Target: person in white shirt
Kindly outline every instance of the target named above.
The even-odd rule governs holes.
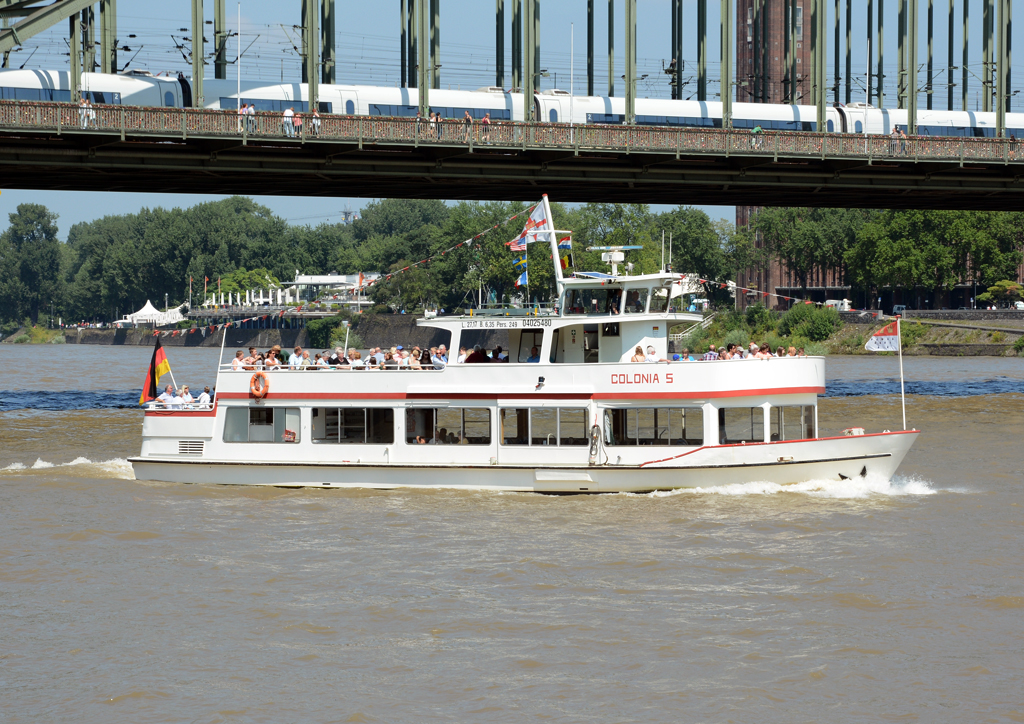
[[[242,369],[244,365],[244,354],[242,350],[237,350],[234,358],[231,363],[232,369],[236,371]]]
[[[210,394],[210,390],[209,386],[206,386],[203,392],[198,396],[197,400],[197,404],[202,407],[209,407],[211,401]]]
[[[299,369],[303,364],[303,349],[299,346],[295,346],[293,353],[289,357],[288,364],[291,369]]]
[[[256,120],[255,115],[256,113],[254,104],[250,104],[246,111],[246,121],[248,132],[250,134],[255,132]]]
[[[187,407],[190,407],[194,401],[194,399],[190,393],[188,386],[183,386],[182,391],[180,396],[182,401],[182,404]]]
[[[457,359],[457,363],[460,364],[464,363],[468,355],[467,351],[465,347],[460,347],[459,354]]]
[[[157,401],[162,402],[164,406],[169,408],[175,397],[175,391],[172,385],[167,385],[164,392],[157,397]]]
[[[294,137],[295,130],[293,121],[294,117],[294,109],[290,107],[283,112],[281,124],[284,130],[284,135],[287,137]]]
[[[655,348],[652,346],[648,346],[646,352],[645,362],[650,363],[665,362],[669,361],[666,359],[660,358],[657,356]]]

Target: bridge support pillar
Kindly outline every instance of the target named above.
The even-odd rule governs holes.
[[[521,91],[523,86],[523,55],[522,51],[523,35],[523,0],[511,0],[512,8],[511,40],[512,44],[511,53],[512,71],[512,87]]]
[[[95,72],[96,66],[96,50],[95,17],[94,8],[90,6],[81,11],[82,22],[84,31],[83,44],[83,68],[84,72],[91,73]]]
[[[813,46],[814,57],[813,62],[815,79],[817,90],[815,98],[817,109],[816,127],[819,132],[827,132],[826,112],[828,89],[828,81],[826,69],[827,49],[827,0],[815,0],[813,23],[816,32],[811,34],[816,37]],[[839,59],[838,55],[839,45],[837,37],[835,73],[838,77],[839,65]],[[836,94],[838,102],[838,80],[836,86]],[[835,32],[838,36],[838,18]]]
[[[707,101],[707,0],[697,0],[697,21],[696,25],[698,65],[697,78],[697,101]]]
[[[534,88],[537,80],[534,57],[534,42],[533,35],[535,27],[534,22],[535,0],[522,0],[525,6],[523,16],[523,39],[522,43],[524,54],[522,82],[523,92],[523,116],[525,122],[535,121],[534,108]]]
[[[720,31],[721,43],[720,76],[722,108],[722,122],[723,128],[732,128],[732,60],[734,48],[733,41],[733,18],[734,0],[721,0],[721,27]]]
[[[907,36],[906,47],[907,87],[908,135],[916,135],[917,131],[918,88],[917,78],[918,44],[919,37],[918,4],[917,0],[909,0],[906,15]]]
[[[407,87],[418,87],[419,47],[419,12],[418,7],[421,0],[406,0],[406,15],[405,19],[407,47]]]
[[[848,105],[852,103],[852,78],[853,74],[852,59],[852,0],[846,0],[846,16],[845,23],[846,27],[845,68],[845,103]],[[837,80],[837,102],[838,100],[838,88],[839,84]]]
[[[215,63],[215,79],[227,79],[227,38],[225,0],[214,0],[214,41]]]
[[[933,90],[934,73],[934,0],[928,0],[927,31],[927,57],[926,106],[928,110],[932,110],[934,89]]]
[[[877,57],[876,55],[877,67],[876,100],[875,106],[880,109],[884,107],[884,73],[883,69],[884,61],[884,0],[878,0],[877,27]]]
[[[416,25],[418,40],[416,44],[417,50],[417,63],[418,71],[417,78],[419,91],[418,96],[418,108],[422,117],[427,118],[430,112],[429,97],[430,84],[429,59],[429,24],[427,0],[416,0],[415,4],[416,18]]]
[[[608,97],[614,97],[615,82],[614,75],[614,0],[608,0]],[[698,0],[698,3],[704,2],[706,0]]]
[[[907,13],[906,0],[897,0],[897,60],[898,64],[897,79],[897,106],[901,109],[907,109],[908,84],[907,71]]]
[[[192,16],[192,27],[191,54],[193,78],[192,85],[193,108],[204,108],[204,93],[203,89],[204,69],[204,45],[203,41],[204,23],[203,0],[191,0]]]
[[[587,94],[590,98],[595,95],[594,60],[595,39],[594,36],[594,22],[595,0],[587,0]]]
[[[335,0],[321,0],[320,17],[321,76],[322,82],[326,84],[334,84],[336,80],[336,7]]]
[[[118,73],[117,44],[116,0],[100,0],[101,53],[100,66],[100,73]]]
[[[504,53],[505,23],[504,0],[496,0],[496,25],[495,48],[496,69],[495,86],[504,88]]]
[[[993,112],[993,85],[992,81],[994,68],[993,57],[994,13],[993,0],[982,0],[982,43],[983,47],[982,78],[982,112]]]
[[[69,87],[71,102],[74,103],[78,101],[81,70],[80,60],[81,46],[81,26],[79,14],[76,12],[69,17],[69,55],[70,59],[69,78]]]
[[[997,36],[996,43],[997,48],[996,63],[996,93],[995,97],[997,130],[996,135],[1001,138],[1006,136],[1006,115],[1009,98],[1009,88],[1007,75],[1009,68],[1009,55],[1008,50],[1010,25],[1009,16],[1011,0],[998,0]]]
[[[627,124],[635,124],[635,106],[637,82],[636,51],[636,0],[624,0],[625,10],[625,24],[624,28],[625,38],[625,120]]]
[[[408,77],[407,73],[409,60],[408,59],[408,33],[407,35],[408,24],[407,20],[408,14],[408,0],[400,0],[400,87],[404,88],[408,87]]]
[[[440,15],[439,6],[440,0],[429,0],[430,4],[429,10],[430,12],[430,60],[429,65],[430,71],[429,75],[431,88],[436,89],[440,89]]]
[[[320,66],[320,50],[319,46],[321,37],[320,25],[321,13],[321,0],[302,0],[302,29],[303,45],[302,82],[307,83],[307,91],[309,110],[318,107]]]
[[[963,0],[962,9],[962,51],[961,74],[961,95],[962,111],[969,111],[968,73],[969,49],[969,2]]]
[[[866,85],[865,102],[870,104],[873,94],[873,87],[872,60],[874,49],[874,29],[873,0],[867,0],[866,34],[867,36],[867,59],[865,64],[866,74]]]

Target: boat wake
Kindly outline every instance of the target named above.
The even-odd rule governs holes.
[[[54,463],[38,459],[31,465],[19,462],[12,463],[5,467],[0,469],[0,474],[16,474],[54,468],[71,468],[76,475],[83,477],[134,479],[134,474],[131,464],[125,459],[119,458],[102,461],[93,461],[85,457],[79,457],[69,462],[59,463]]]
[[[657,491],[647,494],[650,498],[683,495],[707,495],[740,496],[790,494],[799,494],[811,497],[837,499],[861,499],[875,497],[895,497],[933,495],[942,492],[954,492],[935,488],[931,482],[914,477],[897,476],[890,480],[879,477],[869,477],[846,480],[816,480],[784,485],[768,482],[754,482],[717,486],[689,488],[667,491]]]

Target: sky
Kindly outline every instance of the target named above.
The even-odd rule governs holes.
[[[397,1],[361,3],[337,1],[338,80],[343,83],[387,85],[399,84],[399,5]],[[296,81],[300,76],[299,38],[300,8],[299,0],[227,0],[227,21],[231,34],[241,27],[243,78]],[[187,0],[118,0],[119,65],[153,72],[192,73],[187,58],[191,3]],[[494,31],[494,0],[440,0],[441,87],[475,88],[495,84]],[[223,197],[210,195],[6,190],[0,176],[0,229],[6,227],[6,216],[20,203],[42,203],[58,214],[61,239],[73,224],[112,214],[133,213],[144,207],[183,207]],[[550,76],[541,79],[542,89],[557,87],[580,94],[586,93],[586,0],[543,0],[541,12],[541,66]],[[638,0],[638,94],[647,97],[669,97],[668,77],[661,71],[671,58],[671,0]],[[345,210],[357,211],[371,200],[355,198],[321,199],[276,196],[255,198],[281,217],[298,224],[338,221]],[[11,68],[67,69],[66,21],[51,29],[32,38],[11,55]],[[866,2],[853,0],[852,52],[854,100],[863,99],[866,40]],[[937,0],[935,18],[936,108],[945,104],[947,3]],[[607,89],[607,3],[598,0],[595,22],[595,82],[599,93]],[[971,61],[968,65],[975,100],[981,76],[981,0],[969,0]],[[694,90],[692,68],[696,68],[695,2],[684,0],[684,89]],[[710,98],[718,95],[718,2],[708,1]],[[896,4],[886,3],[886,37],[887,83],[894,83],[896,56]],[[624,1],[615,2],[616,93],[622,94]],[[510,0],[506,0],[506,88],[511,84]],[[733,206],[701,206],[713,219],[734,219]],[[961,11],[963,0],[956,0],[955,65],[960,65]],[[927,3],[920,2],[921,64],[926,52]],[[229,41],[230,77],[236,75],[237,35]],[[827,2],[829,41],[833,31],[833,2]],[[212,21],[213,1],[204,2],[207,21]],[[833,48],[827,54],[829,77],[833,77]],[[1024,30],[1015,29],[1013,47],[1024,48],[1018,37]],[[1016,64],[1012,78],[1024,78],[1024,68]],[[206,40],[212,40],[212,25],[207,25]],[[924,68],[919,69],[919,80],[924,85]]]

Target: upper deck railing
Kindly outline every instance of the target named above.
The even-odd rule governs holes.
[[[851,158],[999,163],[1004,164],[1020,161],[1017,142],[1009,139],[920,136],[898,139],[885,135],[767,131],[756,135],[746,130],[610,125],[573,125],[558,123],[493,122],[488,127],[476,122],[467,128],[462,121],[443,121],[437,124],[411,118],[375,117],[297,114],[303,120],[300,127],[283,123],[281,114],[264,112],[242,117],[234,111],[123,106],[93,106],[86,108],[73,104],[11,101],[0,101],[0,132],[39,131],[116,134],[130,136],[236,138],[297,144],[321,141],[356,143],[360,145],[467,146],[471,149],[549,149],[685,155]]]

